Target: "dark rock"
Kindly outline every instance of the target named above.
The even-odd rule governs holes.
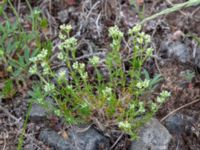
[[[37,104],[33,104],[30,112],[30,120],[35,121],[39,121],[43,120],[46,116],[46,110],[44,108]]]
[[[60,10],[62,11],[58,12],[58,19],[62,22],[60,23],[64,23],[68,20],[66,19],[69,19],[69,11],[67,10]]]
[[[160,50],[162,54],[162,56],[167,57],[171,57],[173,56],[177,58],[180,62],[185,63],[189,62],[190,61],[192,57],[191,56],[190,48],[185,44],[181,42],[177,41],[165,41],[161,44],[161,48]]]
[[[179,113],[168,117],[164,122],[164,123],[166,127],[169,131],[170,133],[178,135],[188,132],[190,132],[192,129],[192,125],[194,121],[193,118]]]
[[[39,139],[42,141],[55,149],[60,150],[103,150],[101,149],[105,150],[109,149],[110,146],[109,139],[100,134],[98,131],[93,128],[92,127],[86,130],[82,129],[78,129],[74,127],[71,129],[69,129],[68,134],[69,138],[66,140],[65,140],[54,131],[50,130],[44,130],[40,132]]]
[[[41,131],[39,136],[39,140],[40,140],[47,144],[56,150],[75,150],[77,149],[73,148],[73,145],[66,140],[65,140],[54,131],[46,129],[46,130]]]
[[[73,142],[74,145],[76,145],[77,149],[84,150],[101,150],[101,149],[105,150],[109,149],[110,145],[109,143],[109,139],[105,137],[92,127],[83,132],[80,130],[84,130],[82,129],[78,129],[78,130],[74,128],[70,129],[69,134],[70,137]]]
[[[158,120],[153,118],[153,119],[144,126],[141,130],[139,134],[139,139],[135,141],[134,140],[131,144],[130,150],[168,150],[168,147],[170,142],[172,138],[168,131]]]

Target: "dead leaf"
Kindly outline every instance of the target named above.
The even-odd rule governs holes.
[[[66,141],[68,139],[68,135],[66,131],[64,129],[61,133],[61,135]]]

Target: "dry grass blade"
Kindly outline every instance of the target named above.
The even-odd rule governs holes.
[[[140,22],[140,24],[144,24],[146,22],[156,18],[162,15],[168,14],[179,10],[185,8],[198,5],[200,4],[200,0],[190,0],[188,1],[183,3],[177,4],[176,4],[172,7],[164,10],[149,17]]]

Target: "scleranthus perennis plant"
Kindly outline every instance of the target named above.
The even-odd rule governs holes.
[[[170,93],[166,91],[162,91],[155,101],[148,98],[144,101],[141,98],[145,92],[149,90],[151,85],[151,79],[142,79],[142,66],[147,59],[152,56],[153,49],[149,47],[150,41],[151,41],[150,36],[141,31],[141,26],[138,25],[129,30],[129,36],[128,43],[132,48],[130,60],[128,62],[128,69],[124,68],[125,63],[122,58],[121,49],[122,41],[124,33],[120,31],[118,27],[116,26],[109,28],[109,36],[112,40],[111,44],[111,48],[107,53],[103,61],[97,56],[93,56],[86,61],[80,62],[76,60],[76,49],[78,41],[75,37],[70,37],[70,33],[73,28],[69,25],[63,25],[59,28],[61,30],[59,35],[61,42],[59,46],[60,51],[57,56],[58,60],[62,61],[66,66],[69,72],[63,71],[57,73],[50,67],[51,63],[49,60],[48,51],[44,49],[37,56],[30,59],[33,63],[32,67],[29,69],[30,74],[35,74],[41,79],[31,94],[33,99],[51,112],[60,117],[64,117],[66,123],[71,124],[92,121],[92,118],[96,117],[101,121],[111,120],[121,129],[125,132],[131,135],[132,138],[136,138],[137,133],[140,126],[153,116],[153,115],[158,109],[160,105],[164,103],[170,95]],[[102,66],[102,62],[108,71],[108,75],[107,80],[99,68]],[[92,66],[93,73],[87,72],[87,67],[88,65]],[[45,100],[47,96],[53,99],[51,103]],[[91,81],[91,76],[96,79]]]

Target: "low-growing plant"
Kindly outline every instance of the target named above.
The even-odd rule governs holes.
[[[28,71],[27,71],[31,63],[31,61],[29,61],[29,58],[36,56],[36,55],[44,44],[42,44],[39,31],[38,31],[41,27],[45,27],[44,20],[41,16],[40,11],[36,10],[32,10],[30,15],[27,15],[27,20],[31,22],[32,27],[31,31],[27,31],[19,20],[17,12],[10,2],[9,0],[8,2],[9,4],[5,2],[1,4],[0,5],[1,9],[4,9],[5,5],[9,5],[14,13],[16,15],[16,19],[14,22],[10,21],[7,15],[4,11],[0,12],[5,21],[1,22],[0,23],[0,37],[1,35],[0,44],[0,61],[1,73],[5,74],[4,79],[5,77],[5,80],[3,88],[0,92],[3,98],[10,98],[17,92],[14,87],[14,83],[18,84],[18,80],[19,81],[25,82],[24,79],[26,80],[28,75]],[[40,25],[42,24],[43,26]]]
[[[59,47],[60,51],[57,55],[58,60],[66,65],[67,69],[57,72],[51,68],[51,56],[47,50],[43,49],[39,54],[34,57],[30,58],[32,65],[29,70],[30,75],[36,75],[40,78],[39,82],[36,82],[34,87],[30,94],[35,102],[43,106],[51,113],[64,118],[67,124],[74,124],[92,121],[92,118],[96,117],[102,120],[113,120],[114,123],[125,132],[131,135],[132,138],[136,138],[139,127],[153,116],[161,104],[163,104],[170,95],[170,93],[166,91],[162,91],[158,97],[154,100],[147,97],[144,102],[140,99],[146,91],[154,87],[160,77],[153,80],[147,79],[142,79],[142,68],[145,61],[151,57],[154,50],[149,46],[151,41],[150,36],[141,31],[141,26],[137,25],[129,30],[129,42],[132,49],[132,57],[128,63],[129,69],[125,69],[123,60],[120,52],[124,33],[116,26],[109,28],[109,36],[112,40],[111,45],[110,43],[111,48],[107,53],[104,59],[102,61],[98,56],[94,56],[85,61],[79,62],[76,60],[77,54],[77,47],[78,41],[74,36],[70,37],[70,33],[73,28],[69,25],[61,25],[59,37],[61,41]],[[102,64],[105,66],[108,73],[107,78],[101,70]],[[92,66],[92,73],[87,71],[88,65]],[[45,99],[50,96],[54,101],[49,101]]]

